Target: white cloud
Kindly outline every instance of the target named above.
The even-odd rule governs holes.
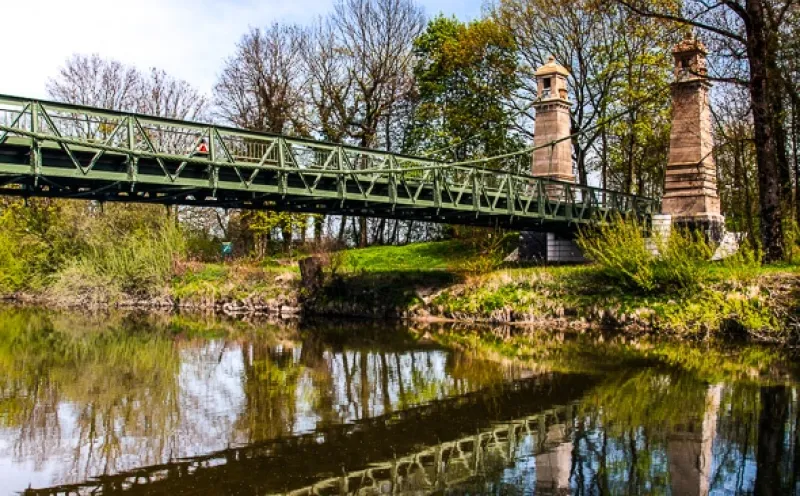
[[[204,92],[209,94],[224,59],[231,54],[237,41],[248,28],[264,26],[276,21],[307,23],[332,9],[333,0],[138,0],[134,1],[102,0],[0,0],[0,15],[4,45],[3,63],[0,69],[0,93],[39,98],[46,97],[45,85],[67,58],[75,53],[89,54],[94,53],[145,69],[151,67],[163,69],[174,76],[188,81]],[[426,10],[432,14],[442,11],[455,13],[460,17],[474,17],[479,10],[479,0],[457,3],[453,0],[433,0],[426,3]]]

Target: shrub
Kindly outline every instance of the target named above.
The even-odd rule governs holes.
[[[175,262],[185,251],[185,243],[180,230],[169,223],[150,231],[137,230],[126,235],[119,241],[106,239],[92,246],[83,259],[83,263],[97,274],[104,274],[113,279],[122,291],[132,294],[148,294],[166,285],[172,275]]]
[[[702,234],[676,228],[666,240],[656,237],[649,240],[644,237],[642,226],[637,222],[618,218],[591,231],[585,230],[580,232],[577,242],[588,258],[596,263],[600,274],[605,278],[623,288],[644,293],[691,291],[698,289],[708,275],[709,261],[715,249],[707,242]]]
[[[655,289],[655,277],[653,270],[655,258],[649,249],[642,234],[641,226],[635,222],[626,222],[621,219],[615,219],[614,221],[591,230],[582,230],[579,234],[577,242],[587,258],[596,263],[602,275],[609,280],[625,288],[642,290],[648,292]]]
[[[37,278],[36,270],[41,264],[42,252],[40,246],[20,246],[19,239],[4,231],[0,231],[0,291],[5,293],[14,292],[29,286],[32,280]]]
[[[674,229],[666,241],[658,239],[656,241],[660,256],[654,257],[653,265],[655,288],[666,291],[687,290],[697,290],[708,277],[709,262],[716,248],[709,244],[702,233],[683,229]]]
[[[86,290],[85,286],[74,282],[76,280],[91,281],[92,285],[97,286],[97,291],[109,296],[121,292],[137,295],[150,295],[165,287],[171,278],[176,261],[185,253],[184,239],[179,229],[167,221],[160,226],[150,229],[140,229],[122,234],[116,239],[110,234],[101,230],[91,238],[83,255],[69,263],[56,274],[52,292],[57,296],[65,297],[83,295]],[[104,299],[93,294],[92,300]]]

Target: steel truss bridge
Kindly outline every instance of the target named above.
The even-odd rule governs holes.
[[[197,123],[0,95],[0,194],[33,197],[79,198],[92,200],[187,205],[365,216],[551,231],[574,231],[578,225],[604,221],[615,213],[647,219],[657,210],[654,200],[623,193],[530,176],[528,152],[479,162],[497,169],[466,163],[448,163],[436,160]]]
[[[335,425],[308,433],[254,444],[99,477],[82,483],[26,490],[24,496],[73,496],[93,494],[224,494],[234,486],[242,493],[302,496],[320,495],[431,494],[479,479],[511,465],[521,442],[526,438],[534,440],[530,455],[546,453],[567,440],[573,416],[573,404],[596,383],[592,376],[577,376],[548,373],[512,383],[361,420],[351,424]]]

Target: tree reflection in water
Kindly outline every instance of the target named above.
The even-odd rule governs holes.
[[[76,483],[79,491],[123,489],[128,470],[151,477],[147,491],[166,494],[236,487],[241,494],[294,491],[297,495],[330,490],[369,494],[368,488],[463,494],[789,494],[797,491],[800,460],[798,390],[791,377],[737,376],[736,356],[706,355],[720,375],[674,357],[696,357],[696,350],[668,347],[646,357],[595,342],[577,344],[560,338],[537,346],[534,363],[480,360],[474,352],[456,351],[418,340],[406,329],[344,324],[299,329],[291,326],[158,316],[106,315],[93,317],[29,310],[0,310],[0,478],[13,475],[11,491]]]

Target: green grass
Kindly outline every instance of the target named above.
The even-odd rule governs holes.
[[[434,271],[457,270],[458,266],[467,260],[477,255],[477,249],[468,243],[458,240],[436,242],[416,243],[403,246],[380,246],[343,251],[343,270],[355,272],[385,272]]]

